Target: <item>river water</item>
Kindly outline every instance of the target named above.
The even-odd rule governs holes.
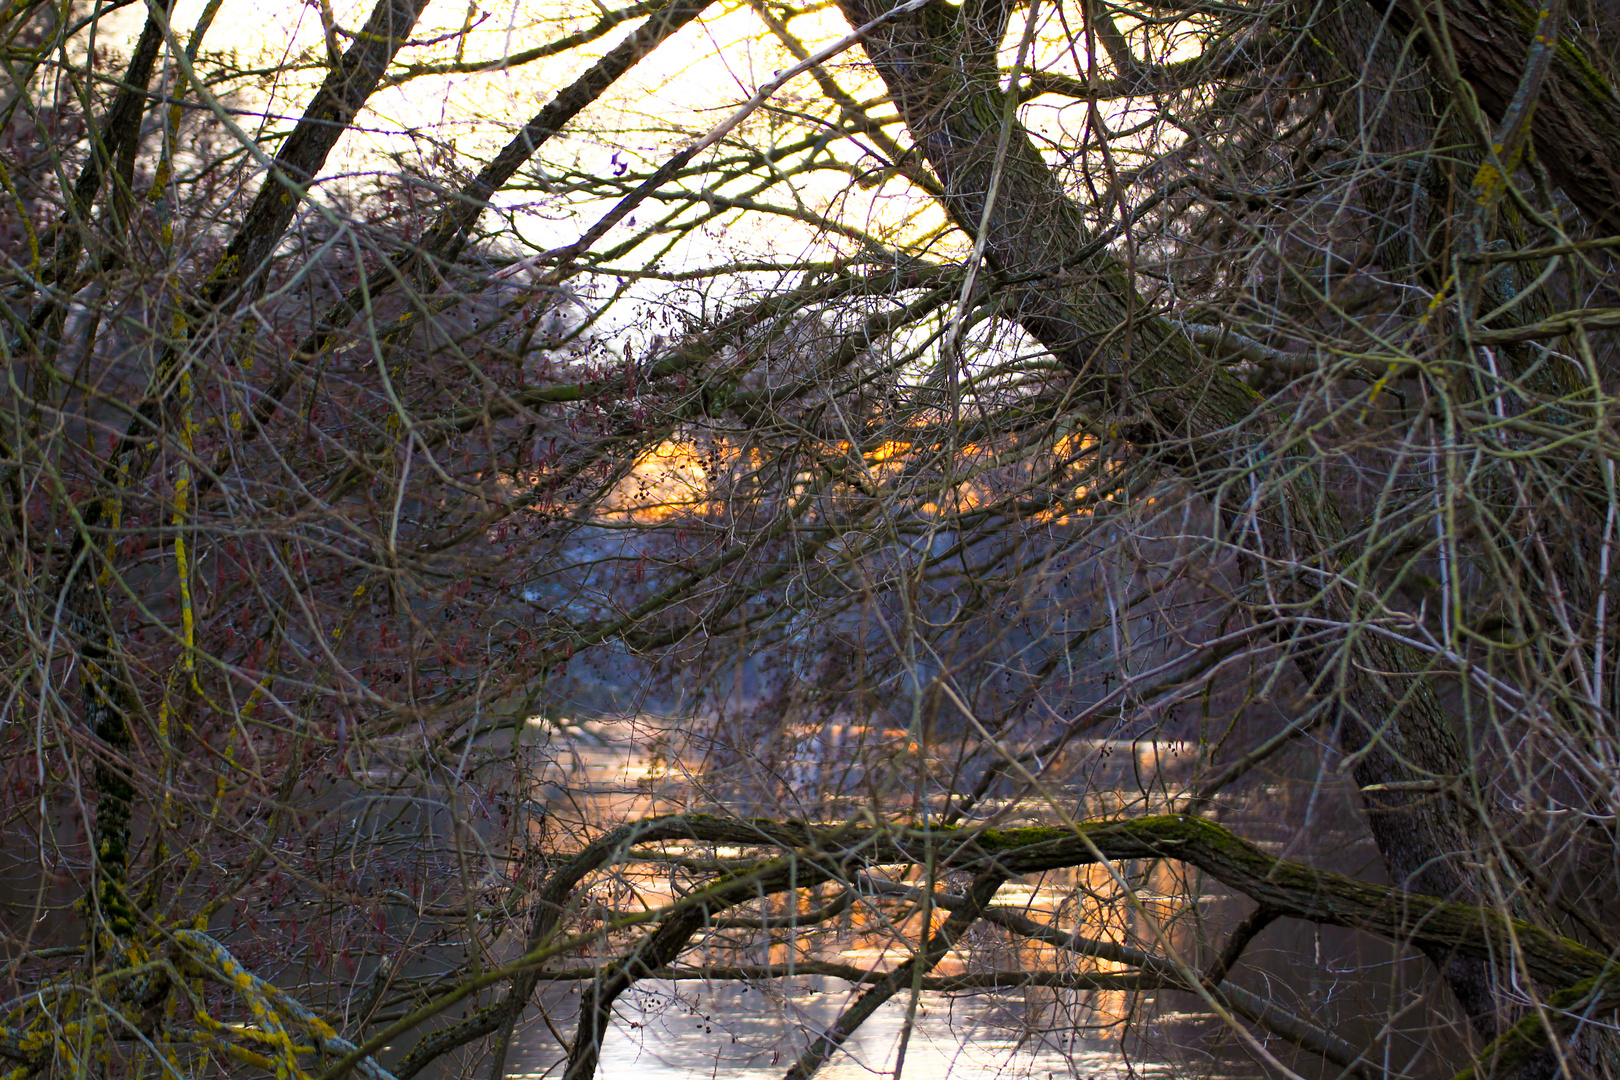
[[[812,1036],[830,1026],[854,996],[846,983],[836,979],[806,978],[753,986],[730,983],[696,987],[689,984],[649,983],[625,996],[612,1036],[605,1041],[598,1074],[611,1080],[636,1077],[742,1079],[783,1075]],[[918,1080],[1011,1077],[1110,1080],[1168,1074],[1163,1063],[1137,1060],[1127,1064],[1116,1038],[1076,1039],[1069,1028],[1029,1022],[1042,1012],[1041,1005],[1003,991],[994,996],[953,997],[922,993],[905,1050],[903,1076]],[[894,1076],[909,1004],[903,995],[881,1007],[816,1075],[827,1080],[860,1080],[881,1075]],[[562,1052],[549,1031],[531,1025],[508,1066],[510,1080],[540,1080],[561,1075]],[[1187,1025],[1207,1024],[1210,1017],[1185,1017]]]
[[[1123,990],[1022,989],[897,995],[874,1014],[816,1075],[832,1080],[898,1075],[915,1080],[1072,1077],[1087,1080],[1123,1080],[1127,1077],[1253,1075],[1253,1066],[1194,997],[1174,993],[1129,995]],[[598,1073],[607,1080],[711,1077],[716,1080],[782,1076],[802,1050],[856,999],[861,988],[827,976],[801,976],[749,983],[730,980],[643,981],[618,1001],[614,1026],[603,1046]],[[553,762],[535,791],[557,818],[578,814],[596,826],[646,813],[682,809],[680,763],[632,726],[590,724],[552,742]],[[577,1011],[578,983],[544,983],[514,1041],[505,1073],[512,1080],[560,1078]],[[782,964],[797,955],[885,970],[906,958],[891,921],[863,921],[857,909],[807,953],[805,945],[767,946],[752,961]],[[1074,896],[1113,888],[1106,869],[1093,868],[1004,886],[996,901],[1047,921],[1084,920]],[[991,958],[996,969],[1124,973],[1123,967],[1034,944],[1004,945]],[[968,971],[968,956],[953,952],[934,972],[943,976]],[[1142,775],[1141,748],[1127,746],[1131,773]],[[1182,901],[1143,892],[1148,906]],[[1108,927],[1087,925],[1086,933],[1108,937]],[[919,923],[900,923],[915,938]],[[655,904],[665,897],[642,895],[640,901]],[[1218,914],[1206,903],[1199,916]],[[986,946],[976,953],[982,971]],[[656,883],[636,887],[658,893]]]

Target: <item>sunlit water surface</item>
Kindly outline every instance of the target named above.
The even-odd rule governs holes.
[[[785,1073],[813,1035],[830,1026],[854,995],[837,979],[808,978],[780,982],[769,988],[716,985],[697,988],[690,984],[650,983],[622,999],[616,1024],[603,1049],[598,1074],[610,1080],[643,1076],[742,1080]],[[926,992],[919,1000],[915,1021],[905,1045],[903,1076],[917,1080],[1017,1077],[1039,1078],[1074,1077],[1089,1080],[1158,1076],[1169,1071],[1156,1063],[1136,1061],[1127,1067],[1114,1039],[1084,1040],[1051,1031],[1017,1030],[1022,1009],[1008,1006],[1004,991],[999,1000],[986,996],[950,999]],[[855,1080],[895,1074],[908,1007],[905,994],[882,1006],[817,1074],[827,1080]],[[547,1080],[561,1075],[563,1053],[542,1023],[531,1026],[509,1065],[508,1080]]]
[[[1218,1027],[1208,1013],[1180,1011],[1198,1004],[1175,994],[1133,1012],[1127,1032],[1124,994],[1029,989],[946,994],[901,992],[869,1018],[815,1075],[826,1080],[903,1076],[912,1080],[987,1080],[993,1078],[1104,1080],[1160,1077],[1185,1072],[1190,1054],[1204,1078],[1245,1072],[1252,1064],[1217,1051],[1212,1057],[1195,1048],[1209,1046]],[[602,1048],[598,1075],[608,1080],[710,1077],[716,1080],[783,1076],[812,1039],[832,1026],[861,990],[841,980],[819,976],[777,980],[767,983],[643,981],[617,1001],[613,1027]],[[623,732],[594,725],[567,742],[543,788],[567,792],[569,804],[595,815],[597,825],[645,813],[680,809],[648,794],[660,789],[658,770]],[[554,1080],[564,1073],[566,1052],[560,1040],[573,1037],[578,987],[555,983],[537,992],[537,1006],[517,1033],[507,1063],[507,1080]],[[868,967],[884,951],[857,933],[833,959]],[[997,902],[1019,905],[1037,901],[1035,888],[1009,881]],[[1154,1047],[1177,1047],[1178,1068],[1155,1058]],[[1017,967],[1020,958],[1014,954],[997,966]],[[1102,962],[1082,961],[1090,971]]]

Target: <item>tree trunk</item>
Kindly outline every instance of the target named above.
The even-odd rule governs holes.
[[[1014,121],[998,161],[1006,99],[993,51],[979,42],[998,38],[998,29],[974,25],[965,10],[937,4],[871,32],[864,43],[918,149],[942,183],[953,218],[973,236],[983,221],[985,257],[1000,280],[1018,282],[1013,318],[1048,350],[1079,372],[1100,426],[1119,432],[1173,465],[1196,489],[1213,496],[1230,466],[1271,461],[1279,478],[1285,470],[1252,390],[1196,350],[1181,331],[1150,311],[1118,260],[1092,243],[1086,220],[1022,127]],[[1448,782],[1467,773],[1467,758],[1417,656],[1354,628],[1368,613],[1364,600],[1297,582],[1274,582],[1285,601],[1280,618],[1303,610],[1351,628],[1338,649],[1316,648],[1296,657],[1310,682],[1336,698],[1339,737],[1359,786],[1386,789],[1365,799],[1369,825],[1393,881],[1405,889],[1470,903],[1492,896],[1472,859],[1481,812]],[[1344,530],[1333,504],[1307,479],[1293,478],[1273,498],[1266,544],[1288,547],[1287,565],[1321,567],[1330,581]],[[1425,946],[1482,1038],[1495,1037],[1503,1020],[1489,964]],[[866,0],[840,0],[848,22],[859,26],[881,13],[882,5]],[[998,192],[986,213],[986,192]]]

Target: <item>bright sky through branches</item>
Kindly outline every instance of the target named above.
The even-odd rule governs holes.
[[[611,206],[613,200],[545,197],[546,165],[603,177],[652,168],[719,122],[796,59],[747,3],[715,8],[645,58],[550,143],[541,156],[541,191],[508,190],[496,198],[526,240],[541,249],[568,243]],[[374,94],[360,123],[342,140],[323,171],[323,187],[338,191],[364,185],[366,176],[421,168],[430,183],[444,183],[444,169],[487,158],[559,89],[567,85],[641,22],[632,18],[594,41],[503,70],[417,75]],[[664,268],[725,260],[854,256],[863,252],[836,224],[903,248],[942,230],[945,218],[903,179],[880,169],[866,138],[859,136],[827,146],[841,167],[809,170],[752,197],[752,203],[799,208],[802,213],[764,217],[745,209],[722,215],[710,228],[664,253]],[[232,102],[271,135],[287,129],[323,76],[327,49],[320,2],[276,2],[250,9],[228,0],[204,41],[204,52],[234,53],[243,67],[275,72],[260,84],[237,88]],[[391,74],[489,61],[535,49],[593,25],[610,8],[578,3],[566,10],[525,0],[469,7],[456,0],[431,2]],[[735,134],[758,148],[839,122],[809,73],[780,88]],[[851,29],[832,5],[797,14],[786,27],[807,50],[817,50],[847,35]],[[1026,105],[1024,121],[1058,147],[1085,127],[1085,106]],[[1042,16],[1034,67],[1073,75],[1083,63],[1051,16]],[[834,57],[824,66],[851,98],[865,102],[881,96],[882,86],[855,51]],[[362,0],[331,6],[338,48],[345,47],[370,6]],[[175,30],[188,34],[205,0],[180,0],[171,18]],[[127,49],[139,27],[140,9],[131,8],[109,26],[123,30]],[[931,249],[936,257],[961,258],[967,247],[959,238]],[[1184,43],[1165,37],[1166,59],[1188,51]],[[636,217],[610,233],[610,240],[631,234]]]

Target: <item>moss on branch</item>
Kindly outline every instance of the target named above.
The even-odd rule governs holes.
[[[746,819],[699,815],[672,815],[633,822],[601,838],[587,850],[595,866],[612,850],[676,840],[781,848],[823,868],[935,863],[968,873],[1000,872],[1015,876],[1115,860],[1165,858],[1194,866],[1226,885],[1290,917],[1356,929],[1415,946],[1437,947],[1485,961],[1516,954],[1535,978],[1552,987],[1570,987],[1606,972],[1607,958],[1579,942],[1488,909],[1375,884],[1275,857],[1212,821],[1186,815],[1159,815],[1126,820],[1087,822],[1076,826],[1003,829],[829,826],[761,818]],[[573,860],[560,869],[547,890],[552,903],[560,903],[585,872],[572,873]]]

